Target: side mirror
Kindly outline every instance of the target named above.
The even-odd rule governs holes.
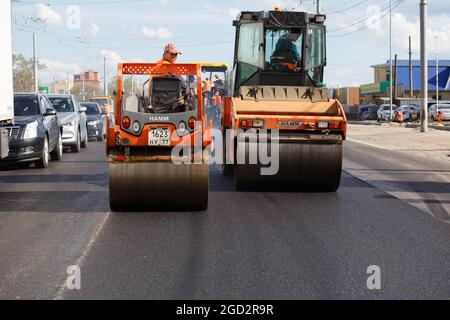
[[[79,113],[85,113],[87,110],[87,108],[85,107],[80,107],[79,109]]]
[[[54,109],[48,108],[45,113],[44,116],[53,116],[57,115],[57,111]]]

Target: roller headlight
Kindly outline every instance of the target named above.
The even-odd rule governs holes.
[[[180,133],[182,133],[186,131],[186,123],[183,121],[182,120],[179,124],[178,129]]]
[[[36,122],[32,122],[26,126],[26,129],[24,135],[24,139],[32,139],[37,137],[38,135],[38,123]]]
[[[140,123],[138,121],[134,121],[132,127],[133,132],[138,133],[139,133],[141,128],[140,127]]]

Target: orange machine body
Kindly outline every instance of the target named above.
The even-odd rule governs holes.
[[[201,71],[201,65],[195,64],[180,64],[122,63],[118,65],[117,83],[115,105],[114,121],[107,121],[107,134],[106,141],[108,150],[127,147],[145,147],[149,148],[148,142],[149,136],[149,129],[152,127],[169,127],[171,134],[170,147],[181,146],[188,146],[204,148],[211,144],[212,138],[212,124],[207,122],[206,117],[203,116]],[[123,75],[147,75],[151,77],[178,76],[185,76],[192,75],[197,77],[196,81],[197,103],[197,116],[195,119],[195,128],[191,133],[184,135],[178,135],[176,125],[168,123],[148,123],[142,124],[142,129],[139,135],[130,133],[123,129]],[[128,160],[131,158],[125,154],[115,154],[114,155],[108,154],[112,160],[121,161]],[[158,150],[162,147],[153,147]]]
[[[342,140],[346,140],[347,130],[347,119],[343,108],[339,101],[330,99],[328,102],[303,102],[281,101],[244,101],[239,98],[226,97],[224,101],[222,115],[222,126],[223,130],[232,129],[236,134],[239,129],[245,130],[253,128],[271,130],[295,131],[304,133],[315,134],[337,134],[342,136]],[[259,124],[256,127],[255,122]]]

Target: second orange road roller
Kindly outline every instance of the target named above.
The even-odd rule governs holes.
[[[199,211],[206,210],[208,203],[208,149],[211,144],[211,126],[203,117],[201,67],[197,64],[168,64],[124,63],[118,65],[117,84],[115,95],[115,125],[112,120],[107,130],[107,152],[109,159],[109,186],[110,206],[112,211]],[[136,82],[140,77],[139,90],[131,93],[125,84],[130,82],[126,78]]]
[[[236,28],[236,38],[232,86],[229,97],[225,99],[222,121],[223,139],[227,146],[224,150],[223,174],[233,174],[236,189],[251,189],[262,188],[276,190],[288,190],[334,192],[339,188],[342,169],[342,146],[346,136],[347,122],[344,111],[339,101],[328,98],[328,91],[322,82],[326,60],[326,39],[325,16],[294,11],[282,11],[278,8],[272,11],[242,11],[233,24]],[[277,171],[270,174],[264,174],[263,169],[268,164],[259,160],[252,163],[249,159],[261,156],[258,148],[265,147],[267,152],[275,143],[277,154],[272,154],[272,160],[277,161]]]

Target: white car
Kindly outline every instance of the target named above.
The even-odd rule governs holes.
[[[437,105],[435,104],[431,106],[429,110],[429,115],[432,120],[437,121],[438,121],[438,114],[441,113],[442,115],[442,119],[443,121],[447,121],[450,120],[450,104],[439,104]]]
[[[80,152],[80,148],[86,148],[88,144],[88,139],[86,107],[82,107],[76,98],[72,95],[47,95],[57,112],[60,119],[63,125],[63,145],[66,147],[70,147],[72,152],[76,153]]]
[[[377,120],[380,121],[384,121],[382,120],[389,121],[390,121],[394,119],[394,115],[396,110],[397,112],[397,107],[396,105],[392,105],[392,114],[391,111],[391,105],[389,104],[384,104],[380,106],[377,112]]]
[[[394,113],[394,117],[396,121],[402,122],[407,121],[411,121],[418,120],[419,116],[419,115],[416,111],[417,106],[413,105],[405,105],[397,108],[397,109]]]

